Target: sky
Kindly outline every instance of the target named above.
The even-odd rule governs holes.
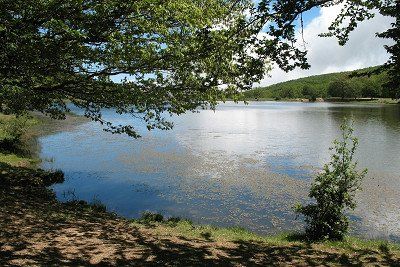
[[[311,66],[310,70],[303,70],[297,69],[287,73],[275,67],[261,82],[254,85],[257,86],[265,86],[285,81],[313,75],[335,72],[346,71],[383,64],[388,60],[389,56],[383,46],[390,43],[386,40],[376,37],[376,33],[384,31],[390,27],[391,18],[384,17],[378,14],[371,20],[362,22],[359,26],[350,36],[349,42],[344,46],[339,46],[336,38],[328,38],[318,37],[318,34],[326,32],[331,23],[340,11],[341,7],[326,7],[315,9],[304,15],[304,38],[308,52],[308,59]],[[298,31],[299,39],[302,40]]]

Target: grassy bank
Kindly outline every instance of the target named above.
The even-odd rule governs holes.
[[[18,119],[13,116],[6,115],[0,114],[0,162],[7,163],[16,166],[31,166],[37,163],[37,159],[34,158],[33,154],[35,150],[31,144],[35,137],[34,131],[32,131],[33,127],[39,123],[39,120],[35,118],[23,118]],[[18,135],[23,134],[17,140],[13,140],[17,137],[14,135]],[[15,133],[16,130],[17,132],[22,126],[21,133]]]
[[[33,168],[34,164],[24,166],[19,160],[4,161],[0,158],[0,235],[0,266],[84,266],[93,265],[108,266],[112,265],[127,266],[255,266],[281,265],[312,266],[320,265],[337,266],[356,266],[367,265],[400,266],[400,245],[381,241],[365,241],[353,238],[349,238],[342,242],[308,243],[301,235],[291,234],[283,234],[276,236],[260,236],[241,228],[222,228],[204,225],[196,225],[189,221],[176,218],[165,219],[162,216],[148,213],[138,220],[129,220],[108,212],[100,203],[87,203],[80,201],[61,203],[57,201],[54,194],[47,186],[64,181],[61,172],[48,172]],[[33,160],[27,155],[21,157],[9,151],[7,157],[15,157],[21,160]]]
[[[115,265],[122,266],[255,266],[277,265],[284,266],[290,265],[303,266],[317,265],[340,266],[355,266],[368,265],[397,266],[400,262],[400,246],[382,241],[366,241],[350,238],[343,242],[307,243],[300,235],[286,234],[266,237],[257,235],[241,228],[220,228],[211,226],[195,225],[189,221],[176,219],[163,220],[158,216],[152,219],[147,216],[141,220],[128,220],[107,212],[98,203],[93,205],[78,201],[67,203],[61,203],[56,200],[53,193],[44,187],[48,183],[58,181],[60,177],[42,173],[31,173],[28,169],[20,167],[9,167],[8,171],[12,177],[20,177],[12,182],[5,183],[3,178],[0,193],[0,202],[4,204],[0,208],[0,230],[0,265],[24,266],[28,265],[53,266],[85,266],[97,264],[103,266]],[[22,175],[34,178],[30,184],[26,178],[22,187],[17,182]]]
[[[13,166],[18,166],[35,168],[40,162],[38,153],[40,148],[37,142],[38,138],[41,136],[72,128],[88,120],[84,117],[68,114],[66,120],[62,121],[53,120],[40,114],[32,114],[28,117],[16,118],[15,116],[0,114],[0,162],[10,164]]]

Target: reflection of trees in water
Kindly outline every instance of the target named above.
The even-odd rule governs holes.
[[[355,133],[360,141],[360,148],[357,154],[363,167],[395,173],[400,171],[400,162],[392,160],[397,157],[400,150],[400,143],[398,137],[400,133],[400,105],[371,105],[367,106],[363,105],[342,105],[338,104],[333,106],[328,106],[328,115],[331,120],[333,131],[337,131],[344,117],[351,118],[354,122]]]
[[[400,143],[398,137],[400,133],[400,106],[396,105],[378,105],[374,106],[354,105],[349,106],[347,105],[335,105],[328,108],[328,114],[331,119],[333,128],[338,129],[344,117],[349,117],[354,121],[355,133],[360,138],[360,147],[358,155],[362,164],[370,169],[376,168],[378,170],[393,172],[398,172],[400,169],[400,162],[392,160],[397,157],[400,150]]]
[[[288,229],[295,224],[291,205],[307,196],[306,182],[296,178],[287,179],[272,172],[271,163],[288,171],[308,167],[321,167],[329,158],[328,146],[339,133],[339,126],[345,116],[354,118],[361,143],[360,154],[363,164],[374,166],[382,173],[376,176],[389,181],[386,176],[389,172],[396,176],[400,167],[400,162],[391,163],[389,159],[400,150],[398,139],[400,127],[400,106],[393,106],[320,103],[260,103],[247,106],[220,106],[217,112],[205,111],[176,118],[177,123],[174,131],[146,135],[138,141],[123,138],[119,139],[102,132],[96,132],[96,128],[83,128],[67,135],[62,135],[43,143],[44,148],[52,151],[44,156],[56,155],[54,166],[74,166],[74,170],[83,168],[75,165],[85,161],[86,165],[82,171],[92,170],[90,173],[75,173],[69,182],[80,181],[77,191],[91,200],[94,194],[109,197],[108,204],[119,208],[121,213],[134,214],[143,208],[155,211],[164,211],[168,214],[186,217],[203,218],[206,223],[227,223],[245,225],[249,228],[270,230],[272,222],[276,228]],[[371,199],[371,192],[378,191],[373,183],[366,187],[365,194],[371,203],[382,203]],[[70,164],[62,155],[76,155]],[[114,179],[101,179],[93,176],[98,173]],[[65,147],[65,140],[75,140],[73,146]],[[370,211],[376,208],[365,201],[365,208]],[[383,162],[390,162],[389,171]],[[128,187],[123,181],[132,181]],[[387,182],[387,188],[395,182]],[[93,156],[88,158],[88,149]],[[377,137],[380,141],[375,143]]]
[[[361,164],[370,170],[362,185],[363,189],[358,196],[358,207],[356,213],[363,221],[358,223],[356,232],[369,237],[375,237],[384,235],[387,238],[393,240],[399,240],[400,236],[397,212],[399,208],[398,197],[400,190],[399,184],[400,178],[397,174],[400,169],[400,162],[396,159],[400,150],[400,142],[397,141],[400,133],[400,105],[378,105],[374,106],[356,105],[339,105],[341,104],[327,107],[329,116],[335,128],[338,128],[345,116],[354,120],[356,132],[360,140],[360,147],[358,155]]]
[[[329,106],[327,108],[330,116],[337,125],[338,126],[340,125],[344,117],[353,118],[357,124],[357,122],[376,122],[377,126],[382,126],[383,123],[387,130],[392,130],[399,131],[400,127],[400,105],[382,105],[370,106],[360,105],[339,105]]]

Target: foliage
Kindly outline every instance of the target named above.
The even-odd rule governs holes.
[[[101,108],[112,108],[119,114],[125,113],[144,120],[148,129],[169,129],[173,125],[164,118],[165,114],[181,114],[188,110],[207,105],[213,106],[227,95],[235,99],[239,89],[249,88],[254,81],[260,79],[264,72],[264,58],[252,56],[247,52],[253,36],[246,30],[239,32],[238,28],[244,23],[244,12],[251,3],[246,0],[206,0],[202,1],[184,0],[165,1],[155,0],[125,1],[113,0],[107,1],[77,0],[35,0],[26,2],[22,0],[0,0],[0,7],[0,107],[4,112],[17,114],[34,109],[50,115],[54,118],[64,118],[68,108],[64,99],[85,110],[86,116],[105,125],[107,130],[116,133],[126,133],[135,137],[139,136],[133,125],[113,125],[102,117]],[[222,85],[226,86],[224,90],[220,90]]]
[[[286,88],[282,89],[279,93],[279,98],[296,98],[297,94],[298,95],[296,91],[295,91],[290,88]]]
[[[310,189],[309,197],[315,199],[315,203],[304,206],[299,204],[296,208],[296,211],[304,215],[306,220],[307,226],[306,233],[309,238],[313,240],[329,239],[332,240],[342,240],[348,231],[348,219],[344,212],[348,209],[353,209],[357,206],[354,197],[355,192],[360,189],[360,182],[366,174],[367,170],[360,172],[356,171],[357,162],[354,162],[354,154],[358,145],[358,140],[353,135],[353,129],[350,124],[346,119],[341,126],[342,135],[340,140],[335,140],[333,148],[334,152],[331,157],[331,161],[325,165],[323,171],[317,176]]]
[[[254,20],[261,24],[264,24],[272,20],[267,33],[275,39],[283,39],[287,40],[286,45],[292,47],[292,53],[297,60],[301,63],[300,66],[305,67],[306,61],[306,51],[296,47],[297,39],[295,23],[299,19],[302,28],[303,24],[303,14],[315,8],[341,5],[341,11],[328,28],[328,32],[319,35],[323,37],[336,37],[340,45],[345,45],[349,39],[350,33],[356,29],[360,22],[373,18],[377,12],[384,16],[392,17],[395,21],[391,24],[391,28],[376,35],[381,38],[390,39],[394,41],[393,45],[384,46],[391,56],[389,60],[374,73],[388,72],[390,78],[385,85],[391,98],[400,98],[400,92],[399,88],[400,80],[400,2],[397,0],[372,0],[368,1],[350,0],[304,0],[300,1],[292,0],[283,1],[265,0],[261,0],[258,7]],[[373,74],[369,72],[367,75]]]
[[[26,116],[21,116],[17,117],[13,116],[6,116],[2,115],[0,118],[0,150],[2,151],[15,152],[24,150],[24,135],[26,135],[30,127],[34,125],[36,121],[30,117]]]
[[[159,213],[155,213],[147,211],[145,212],[144,212],[139,220],[140,222],[147,223],[158,222],[162,222],[164,221],[164,217],[163,215]]]
[[[362,81],[362,96],[365,97],[369,97],[373,98],[374,97],[378,97],[382,95],[382,84],[381,84],[376,80],[370,79],[366,79]]]
[[[352,91],[349,83],[344,79],[338,79],[334,81],[332,81],[329,85],[328,90],[328,94],[333,97],[341,97],[342,99],[347,98],[352,96]]]
[[[380,9],[381,14],[395,18],[395,22],[392,24],[392,28],[382,33],[378,34],[379,37],[389,39],[391,39],[395,42],[391,45],[385,46],[386,50],[391,56],[388,62],[384,66],[383,70],[388,70],[390,78],[385,85],[388,89],[388,92],[393,99],[400,99],[400,92],[399,88],[400,82],[400,1],[388,1],[392,5],[387,5]]]
[[[52,185],[56,183],[60,183],[64,182],[64,175],[62,171],[58,170],[54,171],[50,171],[39,169],[35,169],[24,167],[13,166],[6,163],[0,162],[0,169],[2,170],[0,174],[0,187],[20,186],[25,188],[36,187],[44,187]]]
[[[318,91],[311,87],[307,85],[304,85],[301,92],[303,96],[304,96],[311,101],[316,101],[316,100],[318,96]]]
[[[333,95],[329,94],[329,86],[336,81],[342,81],[346,83],[349,91],[345,93],[345,97],[350,97],[352,98],[361,96],[366,97],[377,97],[386,98],[391,96],[384,84],[389,80],[388,74],[385,72],[368,76],[369,75],[363,75],[359,77],[356,77],[351,74],[357,73],[362,74],[373,72],[381,67],[377,66],[350,72],[333,73],[313,76],[298,79],[277,84],[262,88],[262,87],[251,90],[244,93],[245,98],[256,98],[271,99],[282,96],[281,92],[292,91],[295,98],[309,98],[309,94],[312,93],[317,98],[325,98]]]
[[[135,137],[140,136],[134,125],[115,125],[103,118],[102,109],[111,108],[119,114],[128,114],[145,122],[148,129],[170,129],[173,125],[165,118],[169,114],[180,114],[200,107],[215,106],[218,100],[223,100],[229,97],[237,101],[240,95],[263,77],[273,64],[288,72],[296,67],[308,68],[307,52],[297,41],[296,28],[304,13],[314,8],[344,4],[343,10],[326,35],[336,35],[342,45],[346,42],[350,33],[360,21],[373,17],[372,10],[377,8],[383,15],[398,18],[398,1],[319,0],[289,1],[263,0],[259,1],[241,0],[170,0],[104,1],[82,0],[0,0],[0,111],[11,114],[18,114],[34,110],[62,119],[69,110],[65,100],[85,110],[86,116],[105,125],[105,130],[115,133],[126,133]],[[393,39],[396,45],[387,48],[392,57],[385,67],[391,78],[388,82],[394,86],[398,85],[398,19],[392,30],[379,34],[380,37]],[[302,92],[289,90],[285,94],[289,96],[295,96]],[[391,95],[399,89],[391,89],[387,91]],[[323,96],[323,91],[318,88],[319,96]]]
[[[190,225],[194,224],[193,223],[192,221],[188,219],[184,219],[180,217],[166,217],[161,214],[162,213],[158,213],[147,211],[144,211],[139,219],[133,219],[132,221],[133,223],[148,224],[146,225],[153,224],[160,224],[167,225],[173,227],[174,227],[182,223]]]

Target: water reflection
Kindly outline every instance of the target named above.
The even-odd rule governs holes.
[[[54,158],[54,162],[45,162],[43,167],[63,169],[67,178],[65,183],[54,187],[58,197],[64,199],[63,192],[73,191],[76,198],[91,201],[94,197],[106,204],[109,209],[128,217],[137,217],[144,210],[160,211],[168,215],[188,217],[198,222],[225,225],[240,225],[262,233],[268,233],[301,227],[291,209],[296,202],[305,201],[312,175],[329,159],[329,147],[333,138],[339,135],[338,128],[344,117],[352,117],[355,123],[356,134],[361,141],[357,156],[361,167],[369,167],[370,173],[364,184],[364,191],[359,194],[360,205],[355,214],[355,231],[363,235],[400,236],[400,218],[397,212],[400,208],[397,198],[400,192],[400,161],[397,156],[400,149],[400,106],[364,105],[320,103],[292,103],[256,102],[249,105],[222,104],[216,112],[207,110],[174,118],[175,129],[167,132],[150,132],[139,140],[104,133],[96,123],[86,123],[68,131],[41,138],[42,158]],[[118,117],[108,110],[105,117],[122,124],[131,122],[129,117]]]

